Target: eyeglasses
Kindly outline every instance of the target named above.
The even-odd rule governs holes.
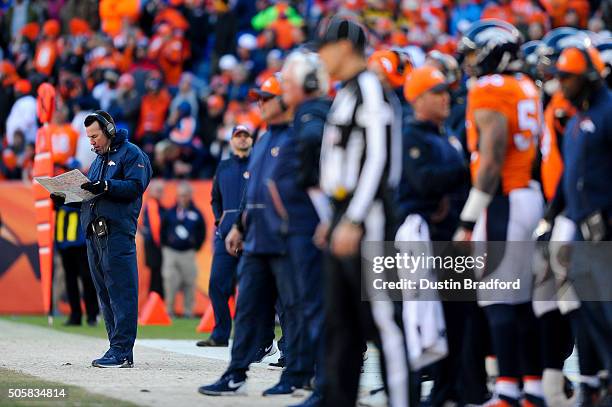
[[[266,97],[260,97],[258,101],[260,102],[258,103],[265,103],[275,98],[277,96],[270,96]]]

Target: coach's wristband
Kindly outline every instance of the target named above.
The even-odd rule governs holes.
[[[472,186],[470,193],[461,213],[460,220],[466,222],[476,222],[478,218],[481,214],[488,206],[492,199],[492,195],[488,194],[473,187]]]

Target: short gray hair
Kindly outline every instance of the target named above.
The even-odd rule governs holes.
[[[329,77],[318,55],[314,52],[297,50],[290,53],[286,59],[282,69],[283,72],[289,74],[303,87],[306,78],[309,73],[314,72],[317,78],[319,93],[325,95],[329,89]]]

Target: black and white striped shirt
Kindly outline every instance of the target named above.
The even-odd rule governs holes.
[[[347,81],[338,92],[328,114],[323,137],[321,156],[320,184],[323,191],[332,199],[338,201],[350,200],[343,215],[354,222],[363,222],[375,201],[382,199],[386,189],[398,186],[401,175],[401,108],[395,95],[385,90],[374,73],[368,71],[364,71]]]

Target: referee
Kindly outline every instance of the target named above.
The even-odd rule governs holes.
[[[397,185],[401,176],[401,108],[394,95],[384,90],[376,75],[366,70],[365,48],[366,40],[363,28],[350,20],[333,18],[319,32],[319,55],[329,74],[342,82],[328,114],[322,140],[320,182],[322,190],[332,202],[333,214],[328,227],[320,225],[314,240],[328,249],[324,269],[326,286],[325,301],[326,311],[325,322],[326,372],[328,376],[323,389],[324,406],[355,406],[359,382],[363,345],[366,340],[374,340],[381,350],[390,406],[408,406],[408,370],[402,331],[395,321],[396,313],[391,301],[361,301],[361,244],[363,240],[379,242],[393,240],[395,222],[392,215],[392,191]],[[325,244],[321,236],[329,236],[329,245]]]

